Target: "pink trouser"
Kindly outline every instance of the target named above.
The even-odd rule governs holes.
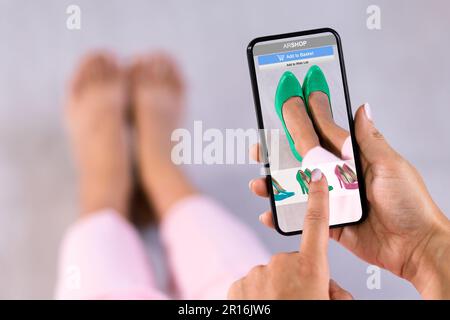
[[[187,299],[224,299],[231,284],[244,275],[255,265],[267,263],[269,256],[252,231],[235,219],[233,215],[212,200],[204,196],[193,196],[181,200],[173,206],[160,226],[163,245],[165,246],[169,265],[177,293],[176,298]],[[56,298],[61,299],[164,299],[169,297],[156,288],[154,276],[145,251],[143,242],[135,228],[113,210],[105,209],[79,221],[69,229],[62,242],[59,260]]]
[[[304,157],[302,163],[302,167],[313,167],[319,164],[324,163],[345,160],[350,160],[354,158],[351,138],[349,135],[346,139],[341,150],[341,154],[342,160],[327,150],[320,146],[315,147],[308,151]]]
[[[233,215],[209,198],[202,196],[192,196],[178,202],[168,213],[161,225],[162,240],[166,250],[177,293],[177,298],[186,299],[225,299],[229,287],[236,280],[244,275],[255,265],[267,263],[269,255],[251,231],[235,219]],[[141,239],[135,228],[113,210],[105,209],[79,221],[69,229],[63,240],[60,251],[56,296],[60,299],[164,299],[168,296],[156,288],[154,276]],[[303,160],[303,166],[313,166],[319,163],[341,160],[320,146],[308,151]],[[341,152],[344,160],[353,158],[350,136],[345,142]]]

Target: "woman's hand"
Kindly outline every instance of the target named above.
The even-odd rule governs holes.
[[[359,144],[369,207],[368,219],[361,224],[330,230],[330,236],[358,256],[368,262],[389,270],[395,274],[412,282],[424,298],[450,298],[450,223],[432,200],[423,181],[413,166],[392,149],[374,126],[366,107],[360,107],[356,114],[355,123],[356,137]],[[250,189],[258,195],[268,197],[265,179],[257,179],[250,182]],[[266,212],[260,216],[260,220],[267,226],[273,227],[271,212]],[[258,147],[251,151],[253,158],[258,159]]]
[[[273,256],[268,265],[257,266],[251,270],[247,276],[234,283],[229,291],[229,299],[352,299],[351,295],[337,285],[337,283],[330,279],[328,260],[329,218],[328,184],[325,177],[317,168],[312,172],[307,212],[304,223],[304,230],[299,252],[283,253]]]

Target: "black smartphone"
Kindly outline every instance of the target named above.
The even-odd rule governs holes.
[[[267,187],[269,191],[275,227],[280,234],[289,235],[302,233],[312,171],[318,167],[326,177],[329,185],[330,211],[330,228],[358,223],[365,219],[367,212],[367,204],[358,148],[354,133],[353,116],[348,92],[341,41],[337,32],[329,28],[318,29],[256,38],[249,43],[247,53],[260,136],[260,153],[265,163]]]

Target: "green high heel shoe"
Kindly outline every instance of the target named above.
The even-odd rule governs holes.
[[[296,180],[297,180],[301,188],[302,192],[304,195],[309,193],[309,184],[311,180],[310,176],[307,175],[304,170],[299,169],[297,172],[296,176]]]
[[[304,101],[309,115],[310,113],[310,107],[308,102],[310,94],[315,91],[319,91],[325,93],[328,97],[330,108],[331,114],[333,117],[333,111],[332,113],[330,94],[329,87],[326,80],[325,76],[320,67],[316,65],[311,66],[306,75],[303,82],[303,86]]]
[[[293,192],[288,191],[281,186],[277,180],[274,180],[276,179],[272,177],[272,182],[273,190],[275,201],[280,201],[295,195],[295,193]]]
[[[311,175],[312,173],[310,169],[306,168],[303,172],[301,169],[297,171],[296,178],[301,188],[303,194],[309,194],[309,187],[311,180]],[[329,185],[327,190],[331,191],[334,189],[333,186]]]
[[[311,170],[307,168],[306,170],[305,168],[305,173],[309,179],[310,181],[311,177],[311,173],[312,174]],[[328,188],[329,191],[332,191],[334,189],[333,186],[329,185]]]
[[[289,98],[298,96],[304,101],[305,101],[300,83],[294,74],[289,71],[284,72],[279,81],[275,97],[275,108],[278,116],[282,123],[282,125],[287,137],[291,151],[296,159],[300,162],[302,162],[302,158],[295,148],[294,142],[286,126],[283,116],[282,109],[284,104]]]

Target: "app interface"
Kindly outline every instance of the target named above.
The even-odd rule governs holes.
[[[265,133],[268,159],[277,213],[278,225],[283,232],[291,232],[303,229],[303,222],[306,211],[311,172],[318,167],[327,177],[330,201],[330,225],[340,224],[358,221],[362,215],[362,211],[349,126],[344,90],[336,38],[332,33],[326,33],[255,43],[253,54]]]

